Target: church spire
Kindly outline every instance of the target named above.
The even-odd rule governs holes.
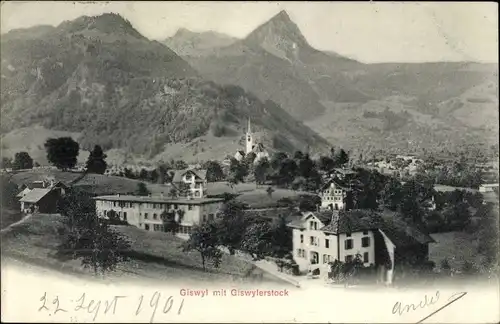
[[[248,120],[247,133],[250,134],[251,132],[251,125],[250,118],[248,118]]]

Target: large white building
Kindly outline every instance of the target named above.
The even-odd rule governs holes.
[[[413,262],[426,261],[428,256],[428,244],[434,242],[430,236],[396,219],[378,219],[375,212],[363,210],[338,211],[334,210],[327,210],[318,212],[304,212],[300,219],[291,222],[287,225],[292,228],[293,238],[293,256],[301,271],[316,269],[323,271],[328,271],[328,263],[338,260],[342,262],[349,262],[359,255],[364,266],[376,266],[386,271],[386,282],[391,283],[393,276],[395,263],[405,260]]]
[[[164,223],[161,216],[163,212],[174,212],[176,220],[180,224],[178,235],[185,238],[189,236],[192,226],[208,221],[213,220],[217,217],[223,203],[223,199],[213,198],[182,198],[176,199],[161,197],[121,195],[117,195],[101,196],[95,197],[96,207],[98,217],[107,218],[110,211],[114,211],[120,220],[127,222],[129,224],[148,231],[164,231],[163,225]]]
[[[349,188],[338,180],[334,179],[329,179],[331,180],[327,181],[320,191],[321,205],[321,209],[340,210],[345,209],[349,192]]]

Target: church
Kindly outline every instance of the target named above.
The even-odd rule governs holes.
[[[251,130],[251,123],[249,118],[248,123],[247,130],[245,138],[245,151],[239,149],[234,156],[235,159],[239,161],[243,160],[245,156],[252,152],[255,154],[255,158],[254,163],[256,163],[263,158],[269,158],[269,154],[264,147],[262,143],[256,143]]]

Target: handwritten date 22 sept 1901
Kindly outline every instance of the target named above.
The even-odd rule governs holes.
[[[66,301],[64,304],[60,301],[59,296],[54,296],[51,300],[45,291],[40,299],[41,305],[37,311],[49,312],[49,316],[60,313],[77,312],[85,312],[93,315],[94,322],[100,314],[108,314],[115,315],[118,309],[119,301],[130,297],[127,296],[115,296],[106,300],[97,300],[88,298],[84,292],[78,299]],[[153,321],[159,307],[163,307],[159,310],[164,314],[171,312],[177,311],[177,315],[181,314],[184,304],[184,299],[177,303],[171,295],[166,298],[162,298],[161,292],[156,291],[148,301],[142,294],[138,299],[134,314],[136,316],[146,311],[151,311],[150,323]],[[73,302],[77,305],[71,308]],[[175,303],[177,308],[172,309]]]

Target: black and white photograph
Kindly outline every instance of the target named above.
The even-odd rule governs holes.
[[[500,322],[499,268],[499,145],[498,4],[494,2],[428,2],[92,1],[6,1],[1,3],[1,117],[0,137],[1,149],[1,322],[116,323],[204,322],[209,323],[496,323]]]

